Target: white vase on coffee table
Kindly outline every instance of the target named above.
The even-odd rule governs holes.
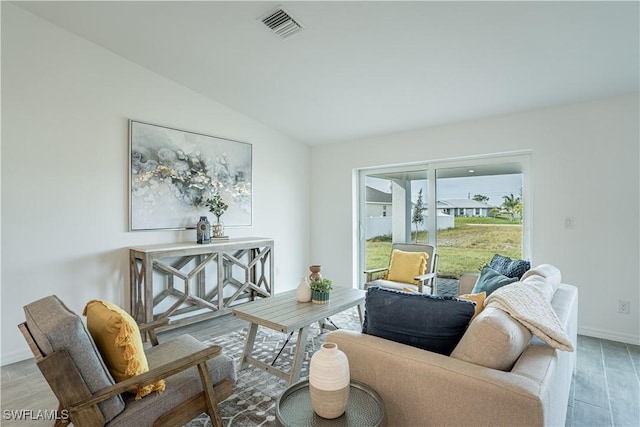
[[[307,302],[311,301],[312,297],[312,291],[311,291],[308,278],[305,275],[301,280],[299,285],[296,291],[296,297],[299,302]]]

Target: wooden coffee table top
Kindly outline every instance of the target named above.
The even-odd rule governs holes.
[[[252,323],[285,333],[292,332],[360,304],[364,302],[366,292],[363,290],[334,285],[328,304],[315,304],[311,302],[301,303],[296,300],[296,290],[287,291],[268,298],[261,299],[240,305],[232,308],[233,314]]]

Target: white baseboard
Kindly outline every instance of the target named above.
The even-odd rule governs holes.
[[[27,349],[28,350],[15,350],[2,355],[0,361],[0,366],[5,366],[14,363],[33,358],[33,353]]]
[[[603,330],[591,328],[578,328],[578,334],[592,337],[604,339],[636,345],[640,345],[640,336],[636,336],[628,334],[624,334]]]

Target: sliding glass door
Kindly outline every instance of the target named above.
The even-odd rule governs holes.
[[[469,160],[431,162],[412,166],[363,170],[359,172],[358,202],[359,216],[358,256],[359,262],[359,283],[364,284],[364,270],[388,266],[392,242],[428,243],[436,246],[439,255],[438,278],[458,278],[460,274],[470,271],[476,272],[497,253],[514,258],[530,258],[530,202],[526,200],[529,185],[528,176],[530,155],[520,155],[486,157]]]

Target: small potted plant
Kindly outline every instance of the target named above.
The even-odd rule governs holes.
[[[211,198],[206,200],[205,205],[210,209],[208,210],[216,216],[217,221],[212,227],[212,233],[214,238],[220,238],[224,237],[224,226],[220,219],[220,218],[228,208],[228,204],[223,201],[219,192],[216,191]]]
[[[312,292],[312,302],[316,304],[325,304],[328,302],[330,293],[333,287],[332,280],[324,278],[326,279],[318,279],[312,280],[310,284],[310,288]]]

